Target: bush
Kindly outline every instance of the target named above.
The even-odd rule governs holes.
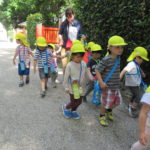
[[[42,16],[40,13],[36,13],[34,14],[30,14],[27,18],[27,33],[28,41],[30,45],[30,46],[33,50],[35,48],[36,36],[36,25],[40,23],[42,23],[42,19],[43,21]]]
[[[102,45],[105,50],[107,46],[107,42],[110,36],[115,35],[119,35],[125,38],[125,39],[128,44],[128,45],[125,50],[124,53],[122,60],[122,66],[123,68],[126,64],[126,59],[133,49],[137,46],[142,46],[150,50],[150,41],[149,43],[150,35],[149,37],[150,29],[149,27],[150,25],[149,11],[150,1],[148,0],[135,0],[137,1],[132,0],[126,1],[128,0],[103,0],[99,1],[95,0],[75,0],[74,3],[75,3],[74,7],[76,14],[78,18],[81,22],[83,27],[83,29],[88,38],[89,41],[94,41]],[[144,70],[149,70],[150,66],[150,63],[146,63],[143,67]],[[150,72],[147,71],[148,76],[147,80],[150,84]]]

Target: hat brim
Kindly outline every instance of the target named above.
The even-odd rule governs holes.
[[[129,44],[125,43],[121,43],[119,44],[114,44],[109,46],[125,46]]]
[[[37,44],[37,46],[46,47],[47,47],[47,44]]]
[[[149,59],[145,57],[139,56],[142,57],[145,61],[149,61]]]

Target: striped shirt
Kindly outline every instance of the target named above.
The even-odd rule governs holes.
[[[112,69],[116,61],[117,60],[113,58],[109,55],[110,56],[106,56],[99,62],[101,63],[97,65],[96,69],[101,73],[103,81],[104,81]],[[120,87],[120,61],[115,71],[108,81],[107,84],[109,89],[114,90],[119,89]]]
[[[34,56],[34,60],[37,60],[38,62],[38,68],[44,68],[44,64],[47,63],[48,65],[48,67],[50,67],[51,61],[52,60],[51,56],[53,55],[52,52],[47,49],[40,51],[42,50],[37,49]]]
[[[27,67],[29,67],[30,60],[31,50],[30,48],[23,45],[19,45],[16,50],[17,51],[19,63],[21,62],[19,61],[24,61]]]

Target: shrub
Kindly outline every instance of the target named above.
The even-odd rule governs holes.
[[[40,23],[42,23],[42,19],[43,21],[42,16],[40,13],[36,13],[34,14],[30,14],[27,18],[27,33],[28,41],[30,45],[30,46],[33,50],[35,48],[36,36],[36,25]]]
[[[148,0],[128,0],[130,1],[124,0],[99,0],[101,1],[93,0],[74,0],[75,5],[74,6],[75,11],[78,18],[81,21],[83,29],[88,38],[89,41],[94,41],[102,45],[105,50],[107,46],[107,42],[110,36],[115,35],[119,35],[125,38],[125,39],[128,44],[128,45],[125,50],[124,53],[122,60],[122,66],[123,68],[126,64],[126,59],[133,49],[137,46],[142,46],[150,50],[150,35],[149,37],[150,30],[149,25],[150,27],[150,22],[149,11],[150,1]],[[145,63],[146,64],[142,66],[144,70],[149,70],[150,66],[150,63]],[[150,84],[150,72],[147,71],[148,76],[147,80]]]

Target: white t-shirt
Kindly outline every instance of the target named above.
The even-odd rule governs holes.
[[[73,26],[70,24],[69,27],[68,37],[69,37],[71,41],[75,41],[77,38],[77,34],[78,32],[77,27]]]
[[[141,100],[141,103],[144,103],[150,105],[150,92],[146,92],[143,96]],[[149,111],[148,116],[150,119],[150,113]]]
[[[125,81],[125,85],[128,86],[139,86],[141,83],[141,76],[139,72],[138,73],[137,68],[138,66],[132,61],[128,63],[127,66],[123,69],[127,71],[127,73],[125,75],[126,80]],[[140,68],[139,69],[140,71]]]

